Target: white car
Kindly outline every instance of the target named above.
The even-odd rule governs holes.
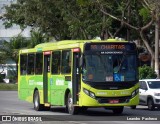
[[[145,79],[138,81],[140,82],[140,86],[139,93],[140,103],[138,104],[143,105],[149,106],[148,107],[149,110],[154,110],[156,106],[157,107],[158,107],[159,110],[160,108],[160,79]]]

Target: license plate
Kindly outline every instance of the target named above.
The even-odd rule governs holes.
[[[119,103],[119,100],[109,100],[110,105],[111,104],[114,104]]]

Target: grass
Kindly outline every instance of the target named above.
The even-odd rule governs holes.
[[[0,91],[11,90],[18,90],[18,84],[8,83],[9,84],[5,83],[0,83]]]

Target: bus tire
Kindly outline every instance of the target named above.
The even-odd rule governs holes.
[[[78,114],[79,110],[79,107],[78,106],[74,106],[73,104],[73,100],[71,94],[72,93],[68,93],[67,101],[66,104],[67,102],[66,108],[69,114],[73,115]]]
[[[40,104],[40,99],[38,90],[37,89],[34,93],[34,97],[33,101],[34,105],[34,109],[37,111],[39,111],[43,110],[44,107],[43,104]]]
[[[124,107],[117,107],[119,108],[114,108],[113,111],[114,114],[122,114]]]

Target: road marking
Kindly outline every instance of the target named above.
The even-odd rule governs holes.
[[[77,124],[87,124],[87,123],[74,121],[68,121],[66,122]]]

